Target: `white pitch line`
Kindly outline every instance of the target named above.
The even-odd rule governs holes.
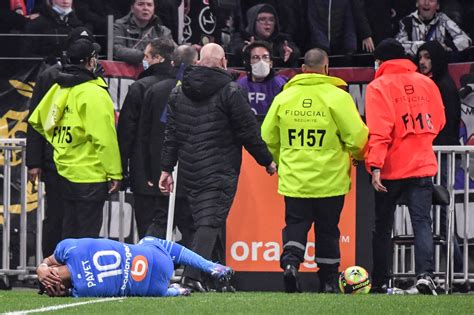
[[[21,315],[33,313],[39,313],[53,311],[82,305],[98,303],[111,301],[115,301],[125,299],[125,297],[120,297],[122,298],[103,298],[103,299],[80,302],[69,304],[58,305],[29,310],[19,311],[4,313],[1,315]]]

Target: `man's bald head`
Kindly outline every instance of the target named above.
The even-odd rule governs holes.
[[[302,66],[302,72],[309,72],[318,73],[322,74],[327,75],[329,61],[327,53],[323,50],[318,48],[314,48],[306,52],[304,59],[304,63]]]
[[[219,45],[214,43],[210,43],[203,46],[200,52],[200,59],[198,63],[200,66],[215,67],[222,68],[226,68],[227,61],[226,61],[224,49]]]

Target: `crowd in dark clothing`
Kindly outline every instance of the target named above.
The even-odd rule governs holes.
[[[224,46],[231,66],[242,66],[242,50],[250,41],[262,39],[271,43],[275,66],[280,67],[294,67],[299,65],[302,54],[312,48],[322,48],[331,55],[342,56],[350,64],[357,61],[350,57],[355,54],[372,53],[375,46],[384,38],[397,36],[400,30],[400,21],[417,10],[416,0],[305,0],[289,1],[267,0],[212,0],[203,4],[188,0],[155,0],[153,24],[167,34],[147,34],[146,42],[155,37],[171,36],[177,44],[186,43],[201,46],[209,41],[213,41]],[[117,27],[123,24],[120,19],[130,19],[131,7],[135,1],[82,0],[73,2],[72,11],[62,16],[52,9],[52,0],[28,1],[29,6],[24,14],[20,14],[8,6],[7,1],[0,6],[0,33],[48,34],[63,35],[59,37],[44,36],[21,38],[3,38],[2,41],[9,41],[15,45],[6,45],[2,55],[12,57],[40,57],[47,58],[51,64],[54,58],[59,59],[65,46],[65,35],[74,27],[85,26],[95,34],[102,47],[106,47],[107,15],[113,15]],[[455,23],[471,38],[474,34],[474,23],[469,17],[474,11],[474,4],[467,0],[439,0],[440,10]],[[128,49],[144,36],[140,31],[125,42],[122,35],[114,35],[114,41]],[[121,50],[113,49],[117,60],[121,60],[134,64],[139,64],[140,54],[131,58]],[[182,41],[180,35],[178,9],[183,1],[185,6],[184,30]],[[256,25],[260,25],[275,23],[270,35],[257,34]],[[467,48],[467,52],[450,61],[464,61],[471,60],[474,54]],[[262,11],[273,13],[275,22],[257,19]],[[143,50],[145,43],[138,48]],[[101,54],[106,55],[105,48]]]

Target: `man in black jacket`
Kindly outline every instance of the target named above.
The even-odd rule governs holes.
[[[122,168],[125,175],[129,169],[129,176],[130,184],[134,197],[135,218],[137,223],[138,233],[140,238],[144,237],[154,215],[158,200],[156,198],[160,193],[148,183],[148,177],[144,168],[143,151],[141,145],[141,141],[137,139],[140,122],[142,106],[144,99],[145,92],[154,84],[166,79],[174,79],[175,77],[172,71],[171,56],[175,48],[173,40],[163,38],[158,38],[149,43],[145,49],[143,62],[145,70],[140,74],[139,79],[130,86],[119,116],[117,131],[122,163]]]
[[[276,168],[271,155],[261,137],[256,118],[251,110],[245,93],[225,70],[227,63],[223,48],[211,42],[202,48],[199,66],[190,66],[186,68],[181,86],[177,87],[170,96],[161,163],[162,173],[159,184],[160,191],[167,193],[173,190],[172,172],[179,159],[179,172],[183,175],[183,180],[192,212],[196,231],[193,241],[192,248],[195,252],[208,259],[215,258],[219,261],[224,262],[223,229],[236,192],[242,157],[242,145],[251,154],[260,165],[264,166],[269,174],[275,174]],[[187,268],[183,275],[183,285],[196,291],[205,291],[199,270]],[[218,287],[217,290],[231,292],[236,290],[226,282],[222,287]]]
[[[72,29],[85,25],[82,21],[78,19],[72,6],[74,1],[69,1],[62,3],[56,0],[46,0],[43,8],[39,17],[27,23],[24,30],[26,34],[42,34],[51,36],[37,36],[28,38],[23,41],[23,45],[21,51],[22,56],[31,57],[44,57],[48,64],[54,64],[58,58],[63,57],[63,52],[67,47],[67,39],[62,35],[67,35]],[[87,25],[88,29],[91,29],[91,25]]]
[[[186,66],[196,64],[198,55],[196,50],[193,46],[183,45],[177,48],[173,54],[172,59],[174,78],[166,79],[152,85],[145,94],[141,117],[138,132],[138,138],[142,143],[145,170],[148,180],[158,192],[156,206],[152,222],[147,231],[147,235],[165,239],[166,235],[167,222],[168,216],[169,196],[161,193],[158,188],[158,183],[161,173],[161,156],[166,120],[166,107],[168,103],[168,98],[172,90],[182,79],[184,69]],[[194,230],[193,225],[192,218],[181,178],[178,178],[177,192],[174,215],[174,225],[177,226],[182,235],[181,243],[185,246],[190,247]]]
[[[434,141],[433,145],[459,145],[459,132],[461,117],[461,104],[459,94],[455,84],[448,72],[448,59],[446,51],[438,41],[425,42],[418,50],[417,57],[417,62],[420,72],[432,78],[440,90],[445,108],[446,124]]]

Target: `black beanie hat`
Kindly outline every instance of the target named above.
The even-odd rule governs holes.
[[[374,54],[374,58],[380,60],[385,61],[393,59],[402,59],[407,58],[403,47],[400,42],[392,38],[387,38],[380,42],[375,49]]]

